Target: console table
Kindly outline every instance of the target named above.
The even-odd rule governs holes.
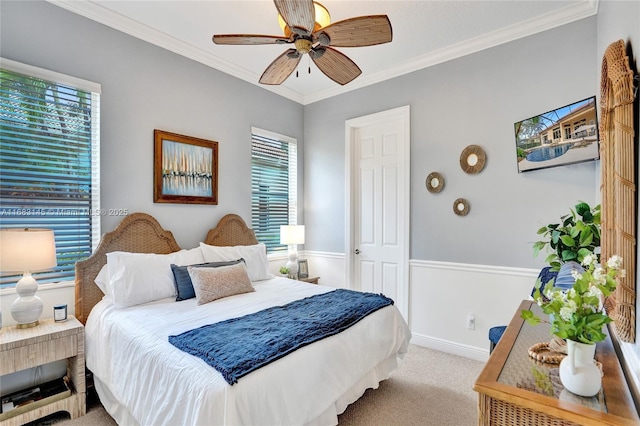
[[[596,359],[602,363],[603,373],[602,388],[598,395],[588,398],[577,396],[563,388],[558,375],[558,365],[538,362],[528,355],[528,348],[537,343],[550,341],[550,324],[543,323],[533,327],[519,317],[522,309],[531,309],[543,315],[539,307],[532,301],[523,301],[485,366],[474,386],[474,390],[479,393],[478,406],[479,425],[599,425],[640,425],[640,419],[610,338],[597,344]]]

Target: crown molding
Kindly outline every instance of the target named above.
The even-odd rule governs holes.
[[[305,105],[365,87],[458,58],[589,17],[597,14],[599,0],[588,0],[569,5],[550,13],[471,39],[435,51],[387,70],[363,76],[345,86],[338,86],[316,92],[305,96],[283,86],[266,86],[258,83],[260,75],[230,63],[211,54],[129,18],[125,17],[91,1],[63,0],[47,0],[47,2],[145,41],[223,72],[301,104]]]
[[[304,97],[303,104],[308,104],[371,85],[452,60],[490,48],[583,19],[597,14],[599,0],[589,0],[572,5],[569,5],[555,11],[487,34],[439,49],[390,69],[380,72],[363,76],[350,83],[348,87],[337,87],[314,93]]]
[[[256,74],[213,55],[207,52],[150,27],[137,21],[119,14],[92,1],[62,0],[46,0],[47,2],[79,15],[100,23],[129,35],[147,42],[235,77],[294,101],[302,104],[304,100],[303,95],[283,86],[266,86],[258,84],[260,74]]]

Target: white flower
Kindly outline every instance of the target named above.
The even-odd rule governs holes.
[[[603,304],[604,296],[600,288],[594,285],[591,285],[585,295],[589,297],[596,297],[599,303],[597,307],[590,305],[585,304],[585,309],[587,306],[594,312],[598,312],[603,310]]]
[[[626,276],[626,270],[623,269],[619,271],[619,277],[621,278],[625,278]]]
[[[593,279],[592,283],[593,282],[596,284],[604,285],[606,282],[606,272],[601,267],[597,267],[599,268],[596,268],[592,275]]]
[[[592,253],[586,256],[585,256],[582,262],[582,265],[587,267],[597,262],[597,256],[594,254]]]
[[[603,294],[600,288],[594,285],[591,285],[586,293],[587,296],[594,296],[600,298],[602,298]]]
[[[617,270],[621,268],[623,259],[618,255],[613,255],[607,262],[607,267],[611,269],[615,269]]]
[[[571,272],[571,274],[574,279],[574,280],[578,280],[578,279],[582,278],[582,274],[577,270],[576,269],[572,269]]]
[[[543,292],[547,299],[552,299],[553,295],[553,288],[550,286],[546,288],[545,289]]]
[[[572,316],[576,311],[577,307],[576,303],[572,301],[568,301],[565,306],[561,308],[559,313],[561,318],[566,321],[570,323]]]

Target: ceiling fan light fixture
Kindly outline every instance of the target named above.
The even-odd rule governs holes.
[[[326,7],[321,4],[317,2],[313,2],[314,6],[315,16],[315,25],[313,31],[316,31],[321,28],[328,26],[331,22],[330,14]],[[287,38],[291,37],[292,31],[279,13],[278,15],[278,23],[280,27],[284,33]]]
[[[295,46],[298,52],[302,54],[308,54],[312,47],[312,42],[309,40],[305,38],[297,38],[294,43]]]

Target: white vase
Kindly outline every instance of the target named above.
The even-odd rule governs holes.
[[[567,340],[568,356],[561,361],[559,369],[559,376],[564,387],[571,392],[580,396],[589,397],[596,395],[600,391],[602,378],[600,370],[594,362],[596,344],[588,344]]]

